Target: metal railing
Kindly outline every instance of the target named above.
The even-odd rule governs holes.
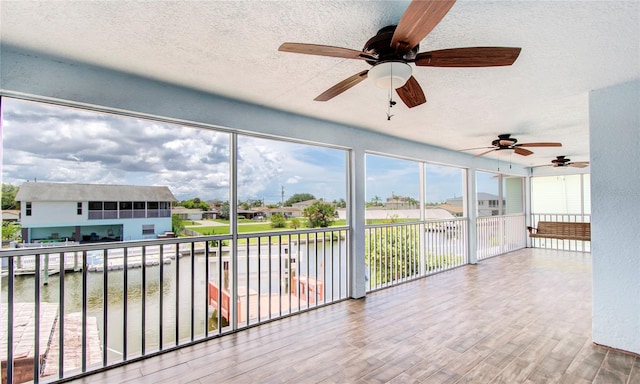
[[[59,380],[78,376],[178,348],[267,321],[345,299],[349,296],[348,227],[236,235],[224,235],[55,247],[5,250],[0,252],[2,271],[0,299],[0,359],[8,363],[3,365],[3,375],[10,382]]]
[[[373,225],[368,225],[365,230],[366,246],[366,276],[367,292],[395,285],[431,274],[460,266],[468,263],[467,242],[467,219],[449,219],[447,220],[430,220],[425,222],[397,223]]]
[[[525,218],[524,214],[515,215],[480,217],[476,219],[477,243],[477,259],[481,260],[526,247],[526,231]]]
[[[531,246],[535,248],[539,248],[565,250],[573,251],[590,252],[591,241],[575,240],[562,240],[546,238],[531,238]],[[568,214],[546,213],[531,213],[531,226],[537,228],[538,221],[574,222],[590,222],[590,215],[586,214]]]
[[[420,237],[424,227],[422,223],[384,224],[367,226],[365,230],[366,246],[365,254],[367,289],[369,291],[391,286],[424,276],[421,272],[424,264],[421,260],[420,246],[421,242]]]
[[[427,221],[425,225],[426,227],[425,241],[426,251],[426,273],[431,274],[461,266],[469,263],[468,254],[468,219],[454,219],[445,221]]]

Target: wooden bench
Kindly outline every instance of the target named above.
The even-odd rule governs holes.
[[[575,240],[590,241],[590,223],[580,222],[562,222],[540,221],[537,228],[527,227],[530,238],[553,238],[561,240]]]

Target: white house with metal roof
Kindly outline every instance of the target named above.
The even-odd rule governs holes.
[[[24,242],[49,242],[66,241],[89,242],[135,240],[155,238],[159,235],[172,230],[171,203],[177,201],[167,186],[145,186],[27,182],[21,185],[16,197],[21,207],[22,238]]]

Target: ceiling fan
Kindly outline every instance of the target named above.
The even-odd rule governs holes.
[[[588,166],[589,162],[588,161],[576,162],[572,162],[571,159],[565,157],[567,156],[556,156],[556,159],[552,160],[550,164],[541,165],[532,167],[532,168],[539,167],[547,166],[560,167],[569,167],[584,168]]]
[[[489,149],[489,150],[476,155],[473,157],[479,157],[494,151],[505,150],[514,150],[515,153],[519,155],[526,156],[533,154],[533,152],[522,147],[561,147],[562,143],[552,142],[538,142],[517,144],[517,139],[511,137],[511,134],[502,134],[497,137],[499,138],[492,141],[491,146],[465,149],[460,151],[464,151],[482,149]]]
[[[322,45],[286,42],[279,47],[279,51],[350,59],[363,60],[374,67],[369,70],[364,70],[343,80],[316,97],[315,101],[327,101],[351,88],[367,78],[373,79],[376,86],[386,89],[394,88],[401,100],[410,108],[423,104],[426,100],[423,90],[412,74],[412,68],[408,63],[413,63],[417,66],[448,67],[483,67],[512,65],[519,56],[521,48],[496,47],[474,47],[437,50],[418,53],[420,42],[426,37],[448,12],[456,0],[412,0],[398,24],[385,27],[379,30],[376,35],[366,42],[362,51],[346,48]]]

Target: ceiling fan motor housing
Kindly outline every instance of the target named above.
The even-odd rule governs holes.
[[[572,160],[565,158],[565,156],[557,156],[557,158],[551,161],[555,166],[560,166],[558,167],[565,166]]]
[[[391,47],[391,43],[394,32],[397,26],[395,25],[390,25],[379,30],[376,35],[367,41],[363,49],[363,52],[370,56],[377,57],[377,60],[366,60],[372,66],[380,62],[389,61],[395,61],[408,62],[414,60],[419,49],[419,44],[403,54],[399,54],[395,49]]]

